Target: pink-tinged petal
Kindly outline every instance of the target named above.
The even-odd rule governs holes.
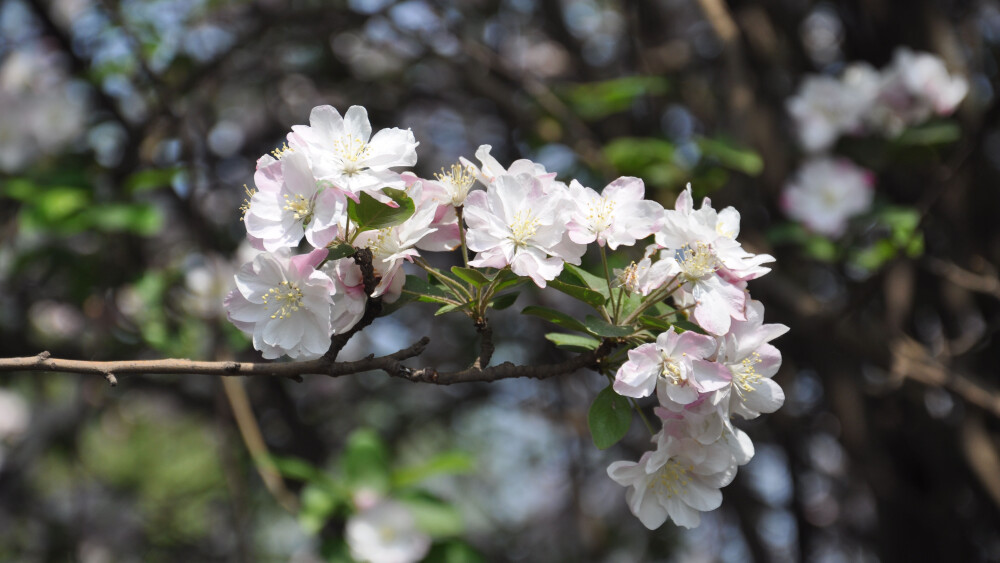
[[[675,210],[684,214],[688,214],[692,212],[693,208],[693,199],[690,182],[683,191],[678,196],[675,203]]]
[[[229,292],[224,300],[224,304],[229,320],[241,330],[247,333],[253,333],[253,324],[264,319],[267,315],[266,311],[260,306],[249,301],[237,290],[233,290]]]
[[[715,339],[709,336],[703,335],[690,331],[686,331],[678,336],[675,351],[686,354],[693,359],[696,358],[700,359],[709,358],[715,355],[718,345]]]
[[[654,495],[646,494],[640,500],[637,507],[631,511],[647,529],[652,530],[656,529],[663,525],[667,519],[668,513],[666,509],[658,503]],[[635,493],[631,496],[635,499]]]
[[[755,371],[763,377],[771,377],[775,375],[780,368],[782,361],[782,357],[780,351],[772,345],[768,344],[764,344],[755,350],[759,361],[755,366]]]
[[[302,152],[294,151],[282,159],[283,191],[289,194],[300,195],[307,200],[311,199],[316,193],[318,189],[317,183],[310,168],[308,158]]]
[[[298,255],[291,258],[290,263],[293,271],[301,278],[308,278],[312,271],[320,265],[328,254],[328,250],[324,248],[316,249],[306,254]]]
[[[732,374],[726,366],[717,362],[713,362],[700,360],[694,360],[692,364],[693,377],[695,386],[703,393],[710,393],[729,386],[732,380]]]
[[[665,387],[667,396],[673,401],[679,404],[684,405],[691,403],[698,398],[698,390],[690,385],[677,385],[670,383],[666,383]]]
[[[338,138],[344,133],[344,120],[336,109],[328,105],[314,107],[310,114],[310,133],[322,140],[330,140]],[[301,134],[308,129],[301,126],[295,126],[292,131]]]

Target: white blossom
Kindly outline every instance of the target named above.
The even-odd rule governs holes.
[[[411,513],[403,504],[389,500],[381,500],[372,506],[362,509],[348,519],[345,529],[345,536],[351,555],[355,560],[371,563],[414,563],[423,559],[430,549],[431,537],[419,530]]]
[[[274,359],[286,354],[293,359],[312,359],[323,355],[330,346],[331,326],[331,293],[335,290],[332,280],[315,267],[328,255],[324,248],[307,254],[288,258],[272,253],[260,253],[252,262],[245,264],[235,276],[237,289],[229,293],[224,302],[231,322],[246,333],[252,335],[254,347],[262,352],[265,359]]]
[[[632,246],[639,240],[647,237],[659,229],[663,214],[663,207],[654,201],[644,199],[644,184],[641,179],[632,177],[620,177],[605,187],[600,194],[573,179],[569,187],[569,196],[576,208],[567,227],[570,239],[575,243],[586,244],[596,241],[600,246],[608,245],[613,251],[619,246]]]
[[[812,231],[835,238],[843,234],[850,218],[865,213],[871,208],[874,196],[874,177],[871,172],[855,165],[850,160],[825,157],[816,157],[805,162],[785,187],[781,197],[781,206],[789,217],[801,222]]]

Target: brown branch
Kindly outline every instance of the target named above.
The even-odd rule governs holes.
[[[544,379],[573,372],[586,367],[598,367],[616,346],[618,341],[612,339],[605,339],[598,348],[592,351],[580,354],[560,363],[535,366],[516,365],[509,362],[486,368],[471,367],[463,370],[452,372],[439,372],[431,368],[409,371],[404,370],[394,375],[408,379],[412,381],[446,385],[457,383],[482,382],[491,382],[502,379],[524,377],[539,379]]]
[[[0,372],[25,371],[39,371],[90,374],[104,376],[113,385],[117,383],[115,376],[149,374],[192,374],[226,376],[249,376],[280,377],[300,379],[302,375],[316,374],[334,377],[381,369],[393,375],[402,369],[401,361],[417,356],[425,349],[430,339],[425,337],[407,348],[385,356],[377,357],[370,356],[360,360],[347,362],[335,362],[325,358],[313,360],[281,363],[277,362],[196,361],[180,359],[106,361],[89,361],[51,358],[49,352],[43,352],[35,356],[0,359]]]
[[[933,387],[944,387],[961,397],[967,402],[979,407],[995,416],[1000,417],[1000,391],[965,375],[959,373],[930,355],[926,348],[916,341],[904,336],[898,339],[891,345],[893,357],[892,373],[897,379],[909,378]]]
[[[364,288],[367,298],[364,312],[361,319],[345,333],[334,335],[331,339],[331,346],[323,358],[329,361],[334,361],[342,349],[355,334],[372,323],[382,312],[382,297],[371,298],[371,296],[379,282],[379,278],[375,273],[372,263],[373,255],[369,248],[359,248],[353,256],[354,260],[361,270]]]
[[[488,368],[473,367],[454,372],[440,372],[433,368],[412,369],[401,362],[421,354],[430,341],[426,336],[405,349],[380,357],[369,356],[358,361],[336,362],[326,357],[305,361],[278,363],[261,363],[226,361],[214,362],[179,359],[109,361],[89,361],[51,358],[47,351],[31,357],[0,358],[0,372],[33,371],[89,374],[104,376],[113,385],[117,384],[116,376],[150,374],[283,377],[301,380],[301,376],[312,374],[336,377],[371,371],[382,371],[391,376],[403,378],[411,381],[444,385],[473,382],[490,382],[502,379],[523,377],[543,379],[573,372],[584,367],[598,367],[619,342],[613,339],[605,339],[597,349],[578,355],[559,363],[534,366],[515,365],[509,362]]]

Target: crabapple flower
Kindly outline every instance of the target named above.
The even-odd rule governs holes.
[[[673,401],[681,405],[686,405],[696,400],[700,394],[717,390],[728,385],[730,378],[725,368],[713,362],[705,360],[715,354],[717,345],[713,338],[689,331],[678,334],[672,326],[668,331],[660,334],[654,343],[647,343],[628,351],[628,360],[618,370],[613,387],[618,394],[636,398],[649,396],[657,386]]]
[[[329,252],[319,248],[307,254],[287,258],[277,254],[259,253],[252,262],[243,265],[235,277],[237,289],[230,292],[224,302],[230,321],[242,331],[252,336],[254,347],[262,352],[265,359],[274,359],[286,354],[293,359],[312,359],[322,355],[329,349],[331,332],[331,296],[334,286],[328,275],[316,269]]]
[[[333,334],[342,334],[350,329],[359,322],[364,313],[367,300],[364,288],[363,275],[359,265],[351,258],[344,258],[338,260],[326,262],[320,269],[333,281],[334,288],[333,293],[334,297],[331,309],[331,328]]]
[[[863,125],[863,117],[870,107],[874,94],[865,89],[848,88],[842,81],[830,76],[814,75],[806,78],[795,95],[787,101],[786,106],[795,123],[795,128],[800,145],[808,152],[819,152],[829,149],[836,141],[840,135],[856,131]]]
[[[969,86],[965,78],[958,76],[952,77],[939,57],[929,53],[916,53],[905,47],[896,50],[892,63],[883,71],[878,99],[870,114],[869,119],[873,126],[888,136],[897,136],[905,127],[919,124],[934,115],[947,115],[952,113],[968,92]]]
[[[718,335],[727,333],[732,319],[743,320],[746,294],[740,283],[758,277],[771,270],[761,265],[775,259],[767,254],[754,255],[744,250],[736,238],[739,232],[740,214],[734,208],[728,207],[719,212],[712,208],[709,198],[705,198],[700,209],[694,210],[690,184],[677,198],[674,210],[665,210],[663,227],[656,234],[656,244],[665,249],[660,255],[668,261],[670,278],[676,276],[681,285],[679,293],[689,295],[695,305],[692,315],[696,322],[708,332]]]
[[[750,301],[747,306],[746,321],[734,322],[732,330],[721,339],[717,361],[727,367],[731,374],[730,384],[717,391],[713,401],[732,414],[748,419],[756,418],[762,413],[775,412],[784,402],[784,393],[780,386],[771,379],[781,366],[781,353],[769,342],[788,331],[788,327],[781,324],[763,324],[764,306],[758,301]]]
[[[402,187],[397,173],[390,168],[413,165],[417,162],[416,148],[417,144],[411,131],[397,128],[383,129],[373,135],[366,109],[361,106],[351,106],[343,116],[331,106],[317,106],[310,113],[310,125],[294,125],[288,137],[288,143],[293,150],[307,153],[317,177],[328,180],[351,195],[354,200],[360,191],[371,191],[373,196],[384,186]]]
[[[563,184],[555,180],[556,173],[547,172],[543,165],[527,159],[520,159],[513,162],[509,168],[505,168],[490,153],[492,145],[481,145],[477,150],[475,155],[482,165],[479,167],[463,157],[459,158],[461,165],[467,168],[483,185],[488,186],[498,177],[504,175],[514,176],[524,174],[537,178],[546,189],[551,183]]]
[[[621,177],[611,183],[599,194],[593,189],[585,187],[575,180],[570,183],[569,190],[570,196],[576,207],[567,226],[569,237],[574,243],[587,244],[596,241],[602,248],[606,243],[613,251],[619,246],[632,246],[639,240],[647,237],[659,229],[663,214],[662,206],[655,202],[644,198],[644,184],[641,179],[632,177]]]
[[[503,268],[509,265],[516,275],[529,277],[540,287],[546,287],[546,281],[554,279],[562,270],[564,261],[579,265],[585,246],[574,243],[566,238],[565,202],[560,191],[546,193],[540,180],[525,173],[517,176],[503,175],[496,177],[485,191],[472,192],[466,200],[465,216],[468,227],[467,242],[470,249],[478,253],[470,266]]]
[[[348,519],[345,529],[345,538],[352,556],[355,560],[373,563],[414,563],[423,559],[429,551],[431,544],[431,537],[418,529],[414,517],[404,505],[390,500],[381,500],[372,506],[363,509]]]
[[[874,175],[869,171],[855,165],[850,160],[818,157],[809,160],[797,171],[794,178],[785,186],[781,199],[781,206],[789,217],[798,221],[814,232],[831,237],[837,237],[843,234],[850,218],[865,213],[871,208],[874,196]]]
[[[390,304],[399,297],[405,277],[401,269],[404,260],[411,261],[420,254],[414,247],[423,238],[435,230],[429,226],[434,219],[436,210],[435,206],[424,206],[401,224],[381,229],[361,233],[353,243],[357,246],[363,246],[372,251],[372,266],[380,280],[371,297],[383,296],[383,301]]]
[[[253,239],[257,239],[265,251],[273,252],[297,246],[304,235],[311,245],[317,248],[323,248],[337,236],[340,224],[347,215],[346,197],[342,191],[324,182],[317,182],[305,154],[297,151],[286,151],[279,160],[265,154],[258,162],[258,168],[254,177],[257,190],[250,199],[244,218],[248,235]]]
[[[458,247],[461,242],[461,232],[455,205],[453,201],[454,192],[442,182],[421,179],[409,172],[403,172],[400,177],[405,181],[407,195],[415,202],[416,209],[415,215],[421,212],[424,208],[429,206],[435,209],[432,219],[428,227],[433,230],[420,239],[415,246],[420,249],[434,252],[451,251]],[[470,176],[468,182],[472,183],[475,179]],[[462,194],[462,203],[466,194]]]
[[[736,464],[733,455],[723,443],[704,445],[690,438],[668,434],[666,429],[656,436],[657,450],[645,452],[638,462],[616,461],[607,468],[608,475],[619,484],[627,487],[626,500],[631,512],[650,530],[658,528],[669,518],[678,526],[693,528],[700,524],[700,513],[718,508],[722,500],[721,488],[729,484],[735,476]]]

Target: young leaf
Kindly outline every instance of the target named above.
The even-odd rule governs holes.
[[[607,281],[602,277],[596,276],[577,266],[568,263],[564,265],[564,271],[576,278],[587,287],[598,292],[607,299],[609,296],[607,285]]]
[[[514,304],[520,293],[518,292],[513,292],[511,293],[505,294],[494,298],[490,304],[490,306],[495,310],[502,310],[509,307]]]
[[[584,324],[577,320],[562,312],[547,308],[538,306],[530,306],[523,309],[521,313],[540,317],[561,327],[580,332],[587,332],[588,330]]]
[[[454,296],[441,287],[429,283],[418,276],[408,275],[405,280],[404,286],[402,290],[403,294],[414,294],[421,302],[431,302],[455,304],[456,300]]]
[[[605,296],[599,292],[588,288],[563,282],[557,279],[548,282],[548,286],[586,303],[596,309],[604,305],[606,300]]]
[[[469,301],[464,303],[453,303],[447,304],[439,308],[433,315],[438,316],[454,311],[459,310],[466,308],[472,304]]]
[[[574,351],[584,352],[597,349],[600,345],[600,341],[589,336],[561,333],[546,333],[545,338],[552,342],[558,347]]]
[[[336,260],[347,257],[353,256],[357,250],[355,247],[341,240],[336,240],[328,245],[329,253],[326,260]]]
[[[367,487],[379,492],[384,493],[388,491],[390,483],[389,466],[389,455],[385,445],[374,430],[368,429],[359,429],[351,434],[341,459],[343,474],[348,482],[355,488]]]
[[[450,269],[454,274],[463,280],[477,287],[481,287],[489,283],[490,279],[477,270],[470,268],[466,268],[455,266]]]
[[[439,454],[428,460],[417,464],[395,470],[392,476],[392,480],[394,488],[403,488],[420,482],[434,476],[446,474],[465,474],[471,472],[475,466],[475,461],[473,457],[463,451],[453,450]]]
[[[631,408],[627,399],[614,392],[613,388],[609,386],[600,392],[592,403],[588,415],[588,423],[595,446],[600,449],[607,449],[623,438],[631,427],[632,415]]]
[[[584,324],[586,331],[597,336],[612,338],[627,336],[635,332],[635,328],[628,326],[618,326],[610,324],[603,320],[593,316],[589,315],[585,317]]]
[[[380,202],[366,192],[360,192],[358,203],[348,198],[348,215],[358,226],[358,232],[381,229],[400,224],[409,218],[415,210],[415,204],[403,191],[385,187],[382,191],[397,203],[399,207],[394,207]]]

